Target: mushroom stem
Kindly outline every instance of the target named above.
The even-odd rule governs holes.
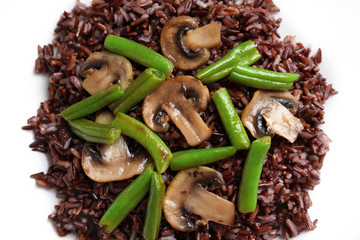
[[[194,109],[190,103],[182,96],[183,100],[181,100],[182,104],[176,104],[172,103],[164,104],[163,107],[164,110],[168,115],[172,121],[179,129],[184,136],[187,142],[191,146],[195,146],[199,144],[207,139],[212,135],[212,131],[208,128],[200,116]],[[178,107],[181,106],[181,108]]]
[[[213,22],[202,27],[192,30],[187,31],[186,36],[184,36],[183,40],[186,46],[190,49],[195,52],[199,52],[201,49],[205,48],[209,49],[221,45],[221,23],[219,22]]]
[[[191,212],[202,217],[205,225],[209,220],[225,225],[232,225],[234,220],[235,205],[231,202],[227,200],[222,198],[217,195],[206,190],[199,185],[195,185],[185,201],[184,206]]]

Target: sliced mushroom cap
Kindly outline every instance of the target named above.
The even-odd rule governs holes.
[[[220,172],[208,167],[201,166],[180,171],[172,180],[166,191],[163,209],[165,217],[171,226],[177,230],[186,232],[195,230],[198,225],[205,225],[209,221],[213,221],[225,225],[232,225],[234,220],[235,206],[232,202],[222,198],[215,194],[204,189],[203,186],[208,186],[213,189],[219,187],[225,183]],[[194,223],[192,222],[190,214],[191,213],[199,215],[202,219]]]
[[[91,179],[97,182],[107,182],[128,179],[143,172],[151,160],[151,158],[144,153],[139,153],[135,155],[131,154],[124,138],[122,136],[111,145],[103,144],[98,144],[87,142],[84,146],[82,152],[81,164],[86,175]],[[113,120],[113,116],[111,112],[102,112],[96,116],[96,122],[107,124]]]
[[[221,45],[221,24],[217,21],[199,28],[195,19],[188,16],[181,16],[173,18],[166,23],[161,33],[160,39],[160,43],[163,55],[172,61],[177,69],[182,70],[194,70],[207,62],[210,56],[208,49]]]
[[[251,101],[245,108],[242,114],[242,121],[245,127],[247,127],[250,132],[256,139],[265,136],[270,136],[276,134],[285,138],[292,142],[296,141],[297,135],[303,130],[303,126],[300,120],[293,115],[298,110],[298,104],[294,96],[289,91],[273,91],[259,90],[255,92]]]
[[[82,83],[83,88],[92,95],[93,95],[105,89],[113,84],[119,84],[121,88],[125,90],[131,83],[133,79],[133,73],[132,66],[128,59],[120,55],[106,51],[101,52],[95,52],[91,54],[89,58],[85,61],[81,68],[80,74],[86,78]]]
[[[156,132],[166,132],[169,127],[168,121],[171,120],[183,134],[190,146],[194,146],[199,144],[207,139],[211,136],[212,132],[206,125],[198,113],[205,110],[209,101],[209,92],[207,87],[202,84],[199,80],[191,76],[186,76],[182,75],[164,81],[160,86],[146,97],[143,103],[142,110],[142,114],[144,121],[149,128]]]

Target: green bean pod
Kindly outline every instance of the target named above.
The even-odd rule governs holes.
[[[150,129],[143,123],[123,113],[117,113],[117,114],[112,124],[115,126],[121,128],[122,134],[134,139],[142,145],[149,153],[153,159],[155,163],[156,168],[159,173],[163,173],[167,169],[172,158],[172,154],[170,150],[160,137]]]
[[[299,78],[300,75],[296,73],[287,73],[272,71],[270,70],[257,68],[244,65],[240,64],[239,64],[234,67],[233,72],[250,77],[254,78],[270,80],[270,81],[274,81],[286,83],[291,83],[295,81]]]
[[[174,67],[173,63],[162,55],[143,45],[134,41],[121,37],[113,35],[108,35],[105,40],[104,47],[110,51],[117,53],[126,57],[144,66],[149,68],[151,67],[156,69],[164,73],[168,79]]]
[[[89,114],[97,111],[108,105],[121,97],[124,93],[124,92],[119,85],[113,85],[109,87],[98,93],[70,106],[59,114],[67,121],[83,117]]]
[[[76,119],[68,121],[68,125],[70,126],[72,132],[81,138],[87,141],[91,142],[107,144],[111,144],[120,137],[121,130],[117,127],[110,124],[104,124],[98,123],[88,120],[84,118],[78,118],[80,119]]]
[[[237,150],[249,149],[250,145],[250,141],[248,136],[239,116],[236,111],[234,106],[226,89],[227,88],[221,88],[214,93],[212,97],[217,109],[223,125],[231,143]]]
[[[151,179],[150,191],[147,205],[144,223],[143,232],[143,237],[147,240],[156,240],[158,236],[161,223],[162,211],[164,201],[165,193],[165,184],[162,177],[158,172],[154,172]]]
[[[105,231],[109,233],[113,231],[126,217],[140,202],[145,196],[149,192],[151,179],[154,169],[153,163],[147,166],[147,167],[141,175],[140,175],[129,185],[118,195],[114,201],[107,210],[100,220],[99,225],[101,227],[106,226]]]
[[[263,79],[251,77],[244,75],[239,74],[235,72],[231,72],[229,77],[227,78],[232,82],[251,87],[259,89],[274,90],[287,90],[291,88],[293,84],[291,81],[290,83],[274,81]]]
[[[148,68],[140,74],[134,81],[125,91],[124,95],[116,101],[109,105],[109,107],[114,113],[121,112],[125,113],[131,109],[134,106],[140,102],[151,92],[161,84],[165,79],[165,74],[156,69],[152,68]]]
[[[213,83],[225,77],[230,74],[231,70],[233,69],[235,65],[240,63],[244,65],[248,65],[252,64],[262,57],[257,50],[256,46],[253,41],[249,40],[235,47],[230,51],[222,58],[216,62],[200,71],[196,76],[199,79],[205,84]]]
[[[233,156],[236,152],[236,148],[232,146],[227,146],[223,147],[203,149],[195,149],[180,151],[173,153],[173,158],[170,162],[170,166],[171,170],[176,171],[197,166],[205,165],[211,163]]]
[[[265,157],[271,144],[271,137],[266,136],[256,140],[252,142],[250,149],[246,158],[245,163],[242,174],[242,177],[239,189],[237,204],[239,212],[242,213],[252,212],[256,209],[257,201],[257,197],[258,187],[260,179],[262,169]]]
[[[247,86],[260,89],[275,90],[285,90],[289,89],[298,78],[300,74],[292,73],[282,73],[268,70],[260,69],[242,65],[236,65],[233,70],[232,70],[228,79],[233,82]]]

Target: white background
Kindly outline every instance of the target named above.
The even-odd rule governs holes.
[[[360,22],[359,18],[360,0],[274,0],[282,12],[276,16],[283,19],[279,32],[283,38],[286,34],[293,35],[307,46],[311,44],[314,54],[320,46],[323,54],[323,61],[320,66],[321,72],[340,93],[326,102],[326,123],[323,127],[332,140],[331,149],[326,158],[321,174],[321,183],[311,193],[313,204],[310,210],[311,218],[319,220],[316,231],[301,234],[296,240],[324,239],[331,240],[339,239],[360,240],[360,225],[359,176],[360,162],[359,153],[360,149],[359,138],[360,134],[359,117],[359,64]],[[75,4],[75,0],[55,1],[51,0],[17,1],[1,1],[0,26],[0,49],[1,129],[0,204],[0,219],[1,239],[59,239],[52,224],[48,219],[48,215],[53,212],[53,207],[57,202],[54,192],[37,187],[34,180],[30,179],[31,174],[47,170],[48,162],[44,155],[30,150],[28,146],[33,140],[32,131],[22,131],[21,126],[26,125],[27,119],[35,115],[40,102],[47,99],[47,77],[34,74],[34,63],[37,56],[37,44],[43,45],[51,42],[56,24],[61,13],[65,10],[70,11]],[[73,236],[62,239],[74,239]]]

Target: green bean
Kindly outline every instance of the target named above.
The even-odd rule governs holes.
[[[252,64],[257,61],[261,57],[253,41],[249,40],[237,46],[230,51],[222,58],[216,62],[200,71],[196,76],[199,79],[205,84],[212,83],[221,79],[225,77],[230,74],[231,70],[233,69],[235,65],[240,63],[244,65],[248,65]]]
[[[134,81],[125,91],[124,95],[116,101],[109,105],[109,107],[114,113],[121,112],[125,113],[142,100],[151,92],[165,80],[165,75],[161,72],[156,69],[152,68],[148,68],[140,74]]]
[[[239,188],[237,204],[239,212],[243,213],[252,212],[256,209],[257,201],[257,195],[258,187],[262,169],[263,163],[269,148],[271,144],[271,137],[267,136],[253,141],[252,143],[245,161],[245,164],[243,169],[241,182]]]
[[[109,233],[113,231],[125,218],[140,202],[145,196],[149,191],[150,187],[150,183],[154,168],[153,164],[147,165],[147,167],[141,175],[140,175],[129,185],[118,195],[114,201],[107,210],[100,220],[99,225],[101,227],[106,226],[105,231]]]
[[[255,78],[263,79],[287,83],[291,83],[295,81],[299,78],[300,75],[296,73],[289,73],[277,72],[265,69],[263,69],[247,66],[240,64],[239,64],[234,67],[233,72],[235,72],[239,74],[244,75]]]
[[[298,79],[299,74],[293,73],[283,73],[267,70],[250,67],[249,66],[237,65],[231,72],[228,79],[233,82],[241,84],[247,86],[255,88],[273,90],[286,90],[292,87],[294,81]]]
[[[121,97],[124,93],[124,92],[119,85],[112,85],[104,90],[79,102],[70,106],[59,114],[66,120],[71,120],[83,117],[89,114],[97,111],[108,105]]]
[[[167,146],[156,133],[155,133],[150,129],[143,123],[123,113],[118,112],[113,122],[113,125],[120,128],[122,132],[122,134],[134,139],[142,145],[149,153],[152,157],[155,163],[156,168],[159,173],[163,173],[167,169],[172,158],[172,154],[170,150]]]
[[[212,99],[215,104],[228,137],[232,145],[238,150],[248,149],[250,146],[250,141],[247,134],[245,129],[238,114],[237,113],[228,93],[226,88],[222,88],[213,93]]]
[[[151,67],[156,69],[164,73],[168,79],[172,71],[174,66],[172,62],[160,54],[145,46],[141,44],[131,40],[117,36],[113,35],[108,35],[105,40],[104,45],[105,48],[113,52],[117,53],[126,57],[146,67]]]
[[[275,90],[287,90],[291,88],[293,84],[292,82],[289,83],[267,80],[256,78],[251,77],[244,75],[239,74],[235,72],[231,72],[229,77],[227,78],[232,82],[251,87],[260,89]]]
[[[204,165],[211,163],[230,157],[236,153],[235,147],[231,146],[227,146],[223,147],[203,149],[195,149],[180,151],[173,153],[173,158],[170,162],[170,166],[171,170],[176,171],[197,166]]]
[[[120,137],[121,130],[117,127],[115,127],[110,124],[104,124],[98,123],[88,120],[84,118],[78,118],[80,119],[76,119],[68,121],[68,123],[70,127],[72,132],[81,138],[87,141],[92,142],[107,144],[111,144]]]
[[[162,209],[164,201],[165,191],[165,184],[162,177],[158,172],[154,172],[151,179],[151,183],[149,196],[146,211],[143,230],[143,237],[147,240],[153,240],[157,239],[159,232],[161,221],[162,213]]]

